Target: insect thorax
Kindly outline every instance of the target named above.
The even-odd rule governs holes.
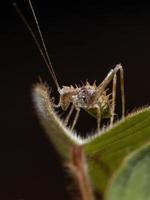
[[[63,110],[67,110],[70,104],[73,104],[76,109],[83,109],[96,118],[100,116],[97,115],[101,115],[101,118],[110,118],[112,114],[111,113],[111,101],[109,98],[110,95],[107,95],[105,90],[99,94],[98,95],[98,90],[96,84],[91,85],[87,82],[86,84],[81,86],[82,87],[65,86],[64,85],[60,91],[60,101],[59,103],[61,107]]]

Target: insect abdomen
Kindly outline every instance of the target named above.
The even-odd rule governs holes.
[[[92,117],[96,118],[100,117],[102,119],[106,118],[110,118],[112,115],[111,110],[109,104],[105,104],[105,106],[101,107],[100,105],[99,108],[93,107],[94,108],[85,109],[85,111],[89,113]]]

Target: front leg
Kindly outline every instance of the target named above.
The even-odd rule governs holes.
[[[64,123],[67,127],[68,123],[68,122],[74,109],[74,105],[72,104],[69,112],[64,122]]]
[[[80,108],[75,108],[76,110],[76,114],[74,119],[73,122],[71,129],[75,129],[74,128],[77,122],[80,112]]]

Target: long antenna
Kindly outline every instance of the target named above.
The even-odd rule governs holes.
[[[41,43],[42,41],[43,48],[45,52],[45,56],[44,53],[40,45],[40,44],[37,39],[36,36],[31,27],[27,21],[23,14],[16,3],[14,2],[13,1],[13,5],[15,8],[20,17],[26,26],[34,40],[38,49],[41,54],[48,69],[55,83],[58,90],[58,91],[60,90],[60,86],[59,85],[54,71],[49,57],[45,43],[41,32],[40,27],[37,20],[35,13],[33,9],[33,7],[30,0],[28,1],[34,18],[38,31],[40,37]]]

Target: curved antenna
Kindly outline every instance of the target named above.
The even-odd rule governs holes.
[[[54,81],[58,91],[60,90],[60,87],[57,80],[56,76],[49,58],[47,50],[45,51],[46,46],[44,45],[43,46],[45,52],[46,56],[45,56],[43,51],[40,45],[40,44],[37,39],[36,36],[31,27],[27,21],[23,14],[16,3],[14,2],[12,3],[20,17],[26,26],[35,42],[36,45],[40,53],[43,58],[46,65]],[[40,37],[41,41],[45,41],[43,39],[43,36],[41,40],[42,33],[40,31],[41,36]],[[43,42],[42,43],[43,45]],[[45,49],[44,47],[45,46]]]

